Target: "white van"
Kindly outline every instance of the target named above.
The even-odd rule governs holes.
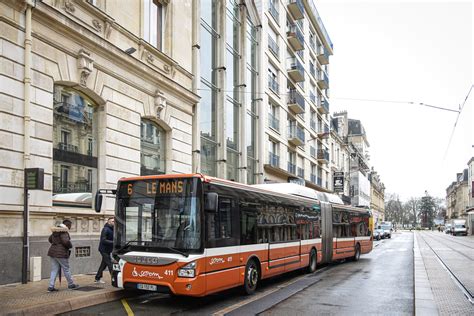
[[[451,234],[454,236],[458,235],[462,235],[467,236],[467,227],[466,220],[464,219],[455,219],[451,221]]]

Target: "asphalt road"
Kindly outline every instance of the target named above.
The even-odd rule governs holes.
[[[264,281],[260,285],[256,295],[246,297],[239,288],[202,298],[174,297],[163,294],[146,294],[130,299],[103,304],[71,312],[65,315],[175,315],[250,315],[254,314],[273,315],[341,315],[374,314],[413,315],[413,233],[396,233],[392,238],[375,243],[376,247],[370,254],[361,256],[360,261],[335,263],[321,268],[314,274],[308,275],[298,271]]]

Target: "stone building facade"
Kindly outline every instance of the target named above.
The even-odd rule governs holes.
[[[73,221],[71,236],[75,247],[71,259],[72,272],[83,273],[94,271],[100,261],[97,250],[98,238],[105,219],[114,212],[114,198],[105,199],[102,212],[98,215],[92,210],[93,194],[98,188],[115,188],[118,178],[153,173],[190,173],[197,168],[199,143],[193,137],[193,128],[196,124],[196,105],[199,101],[193,74],[196,69],[196,53],[193,45],[196,41],[196,16],[192,14],[197,4],[191,0],[172,1],[166,0],[113,1],[107,0],[74,1],[70,0],[11,0],[0,2],[0,166],[0,284],[19,282],[21,275],[21,249],[23,198],[23,169],[33,167],[44,168],[44,190],[30,191],[29,200],[30,215],[29,222],[30,248],[29,255],[42,257],[42,277],[48,277],[49,261],[46,255],[49,245],[47,241],[51,226],[67,218]]]

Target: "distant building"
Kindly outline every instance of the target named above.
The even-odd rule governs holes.
[[[331,182],[333,191],[340,196],[344,203],[349,205],[351,204],[350,191],[350,177],[349,166],[350,160],[349,145],[347,142],[347,113],[345,114],[331,119],[331,129],[329,141],[330,143],[330,153],[331,161],[330,163],[332,180]]]
[[[371,199],[370,208],[373,212],[374,218],[374,222],[383,221],[385,220],[385,202],[384,197],[385,191],[385,187],[381,180],[377,172],[372,170],[369,174],[369,179],[371,186]]]
[[[468,173],[468,169],[464,169],[463,172],[457,174],[456,181],[452,182],[450,186],[446,189],[447,197],[446,195],[447,207],[447,217],[452,219],[455,218],[467,218],[467,212],[469,209],[469,196]]]
[[[364,128],[360,120],[348,119],[348,142],[350,145],[349,150],[351,159],[350,160],[351,197],[353,206],[357,206],[370,207],[371,200],[370,183],[368,176],[370,170],[368,149],[370,145],[367,139],[367,136]]]

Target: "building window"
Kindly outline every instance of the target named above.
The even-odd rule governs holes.
[[[257,99],[259,98],[257,95],[257,83],[258,79],[257,62],[257,29],[249,19],[247,19],[246,50],[247,48],[246,57],[246,74],[245,72],[246,84],[246,120],[245,124],[246,128],[245,143],[247,151],[247,184],[255,184],[257,172],[256,168],[258,159],[256,147],[257,131]]]
[[[217,176],[217,138],[216,123],[218,86],[217,81],[217,39],[221,36],[217,30],[217,5],[215,1],[201,1],[201,46],[200,50],[201,82],[200,120],[201,134],[201,172],[206,175]]]
[[[166,149],[166,132],[154,122],[144,119],[141,123],[141,175],[152,175],[165,173]]]
[[[97,131],[96,106],[83,94],[70,88],[61,86],[54,86],[53,139],[53,205],[80,207],[91,207],[92,199],[92,192],[97,189],[97,168],[98,162],[97,151],[94,147]]]
[[[163,7],[159,0],[144,0],[144,39],[153,46],[160,50],[162,49],[163,27]]]

